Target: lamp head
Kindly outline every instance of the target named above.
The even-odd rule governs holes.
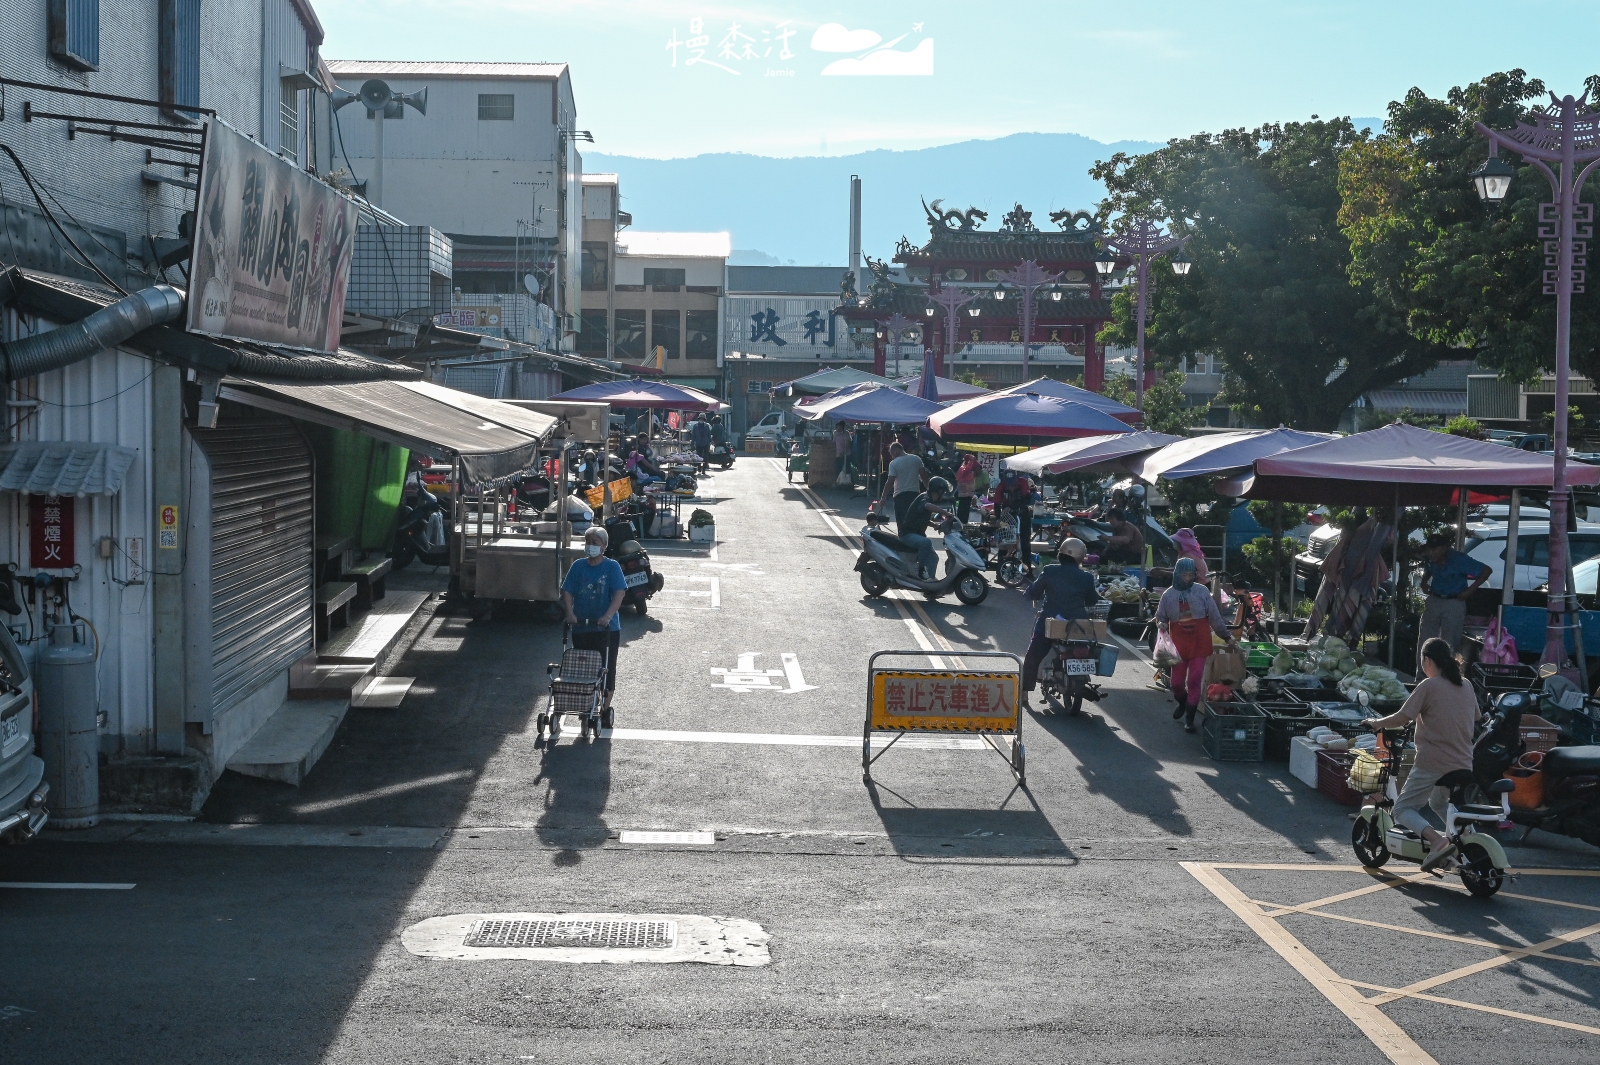
[[[1482,201],[1489,203],[1502,203],[1509,191],[1510,184],[1515,175],[1515,169],[1496,155],[1487,160],[1484,165],[1470,175]]]
[[[1171,266],[1175,274],[1180,277],[1186,276],[1189,272],[1192,265],[1191,261],[1180,252],[1171,259]]]
[[[1109,278],[1116,268],[1117,260],[1109,251],[1102,251],[1094,260],[1096,272],[1103,278]]]
[[[935,312],[934,308],[930,306],[925,308],[924,312],[926,316],[930,318],[934,316]]]

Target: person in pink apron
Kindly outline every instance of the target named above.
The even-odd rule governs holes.
[[[1177,702],[1172,718],[1185,720],[1185,731],[1192,733],[1201,698],[1204,668],[1213,648],[1212,633],[1224,637],[1230,649],[1238,650],[1238,645],[1228,630],[1213,596],[1207,587],[1196,580],[1197,566],[1193,558],[1183,557],[1178,559],[1173,571],[1173,583],[1163,594],[1158,604],[1156,615],[1159,628],[1169,635],[1180,661],[1172,667],[1171,688]]]

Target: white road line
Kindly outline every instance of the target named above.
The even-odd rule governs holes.
[[[465,778],[472,777],[474,770],[463,769],[376,788],[347,796],[301,804],[291,809],[298,814],[317,813],[371,800],[389,797]]]
[[[789,746],[845,747],[860,747],[861,736],[841,736],[794,734],[773,734],[616,728],[601,731],[602,738],[624,741],[679,742]],[[922,749],[981,750],[988,749],[983,738],[945,735],[906,735],[896,746]],[[885,747],[894,739],[892,735],[877,734],[872,737],[873,747]]]
[[[644,831],[624,830],[619,833],[619,842],[625,844],[672,844],[695,845],[712,845],[716,842],[714,833],[707,831]]]
[[[720,579],[712,576],[710,596],[712,609],[719,609],[721,604],[720,597]]]
[[[137,886],[133,883],[95,883],[43,882],[0,882],[0,889],[74,890],[131,890]]]

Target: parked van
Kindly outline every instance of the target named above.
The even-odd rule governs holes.
[[[747,430],[744,437],[747,448],[749,440],[769,440],[775,442],[792,436],[788,413],[784,411],[771,411]]]
[[[48,818],[46,803],[48,787],[43,781],[44,763],[34,752],[33,711],[33,684],[22,655],[7,629],[0,624],[0,842],[23,842],[38,834]]]

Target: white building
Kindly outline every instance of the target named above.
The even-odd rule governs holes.
[[[658,366],[670,379],[715,393],[721,391],[722,324],[726,261],[731,249],[729,233],[623,231],[616,236],[613,328],[611,342],[615,360]]]
[[[338,109],[319,107],[319,141],[327,159],[373,191],[384,209],[413,223],[445,232],[454,245],[454,287],[467,296],[526,293],[525,277],[536,278],[536,299],[550,306],[559,324],[564,351],[573,349],[581,317],[582,163],[576,143],[589,135],[575,127],[576,110],[568,67],[560,63],[474,63],[329,60],[327,66],[342,88],[356,93],[367,80],[383,80],[395,94],[426,91],[426,113],[396,103],[385,111],[381,198],[375,193],[374,120],[359,100]]]

